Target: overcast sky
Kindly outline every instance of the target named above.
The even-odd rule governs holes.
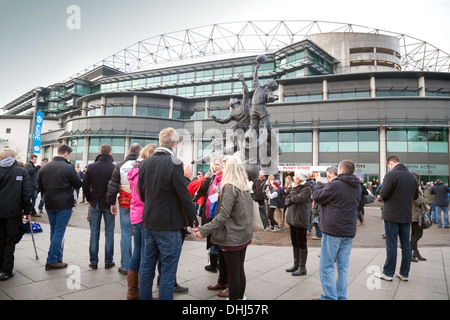
[[[38,86],[46,86],[63,80],[115,53],[139,41],[165,33],[218,23],[253,20],[312,20],[350,23],[400,33],[423,40],[450,54],[450,0],[382,0],[372,1],[350,0],[346,1],[326,0],[313,1],[287,0],[268,1],[264,0],[146,0],[129,0],[125,1],[107,0],[0,0],[0,68],[1,72],[0,85],[0,107]],[[68,29],[67,21],[75,22],[67,10],[72,4],[80,7],[80,20],[79,29]]]

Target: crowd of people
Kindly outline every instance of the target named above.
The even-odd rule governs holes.
[[[102,218],[105,226],[104,269],[113,268],[115,215],[120,217],[121,238],[120,242],[121,258],[119,272],[127,276],[128,288],[125,299],[153,300],[153,283],[156,276],[159,289],[158,300],[172,300],[174,292],[185,292],[189,289],[177,284],[176,275],[183,242],[190,229],[194,237],[205,240],[210,262],[204,269],[218,274],[217,282],[208,286],[208,290],[218,290],[217,295],[232,300],[245,299],[246,279],[244,265],[247,247],[252,243],[254,206],[258,208],[261,222],[265,230],[275,232],[288,227],[293,251],[293,266],[285,270],[295,276],[307,275],[308,242],[307,235],[315,227],[315,235],[310,238],[321,240],[319,273],[323,291],[320,299],[346,299],[349,259],[358,220],[364,222],[364,206],[369,189],[354,175],[355,165],[351,160],[343,160],[337,166],[327,168],[327,183],[320,181],[309,170],[296,170],[293,176],[286,176],[283,187],[280,181],[261,172],[255,180],[249,181],[241,159],[237,156],[216,156],[211,163],[211,170],[204,174],[200,172],[193,180],[190,165],[186,166],[174,155],[180,137],[174,128],[166,128],[159,133],[159,145],[151,144],[143,147],[138,144],[131,144],[127,158],[114,165],[110,145],[102,145],[94,162],[88,165],[81,177],[79,169],[69,162],[72,147],[61,144],[52,160],[43,159],[40,166],[35,166],[37,157],[32,156],[26,165],[21,165],[16,161],[17,153],[8,147],[0,151],[0,280],[6,280],[14,276],[14,249],[20,238],[19,230],[22,222],[40,214],[34,210],[37,194],[41,193],[50,225],[50,243],[45,267],[46,271],[68,267],[63,261],[64,235],[74,207],[74,191],[81,188],[89,207],[90,240],[89,245],[89,268],[98,269],[100,228]],[[386,160],[390,170],[376,191],[380,198],[386,239],[386,261],[379,278],[391,282],[394,276],[407,281],[411,261],[425,261],[418,249],[418,242],[424,233],[418,218],[424,211],[440,227],[449,228],[448,211],[448,195],[450,189],[439,180],[434,184],[422,185],[419,176],[411,173],[395,155]],[[400,270],[396,274],[397,246],[399,239],[402,251]],[[440,213],[444,212],[444,223]]]

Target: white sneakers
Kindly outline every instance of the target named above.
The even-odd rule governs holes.
[[[377,273],[376,272],[375,277],[382,279],[386,281],[392,281],[393,279],[393,277],[388,276],[383,273]],[[401,273],[396,273],[395,276],[401,280],[404,281],[408,281],[408,277],[405,277],[400,274]]]

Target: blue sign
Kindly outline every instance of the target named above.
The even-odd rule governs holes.
[[[40,112],[37,112],[36,115],[35,127],[33,137],[33,153],[40,153],[41,151],[41,136],[42,126],[44,118],[44,113]]]

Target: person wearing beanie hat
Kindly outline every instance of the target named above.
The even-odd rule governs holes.
[[[311,173],[306,170],[296,170],[294,176],[294,181],[295,185],[286,197],[285,202],[286,208],[286,221],[290,226],[290,232],[294,258],[294,266],[286,270],[286,272],[291,272],[293,276],[297,276],[306,275],[306,263],[308,251],[307,246],[307,229],[309,222],[309,206],[311,202],[311,197],[313,186],[309,178]]]
[[[299,169],[300,170],[296,170],[294,173],[295,176],[302,181],[307,181],[311,176],[311,172],[309,170]]]

